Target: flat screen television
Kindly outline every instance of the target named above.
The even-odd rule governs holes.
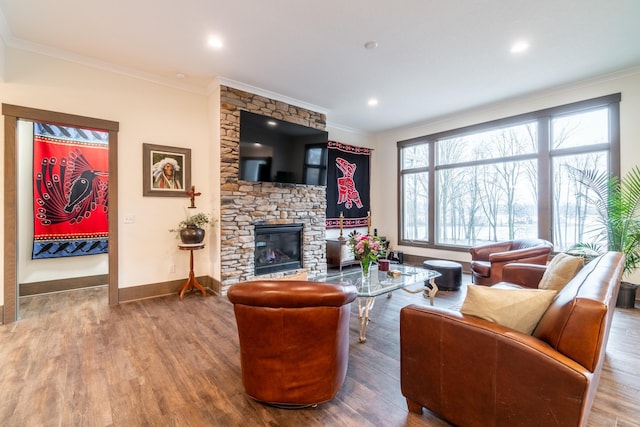
[[[328,132],[317,129],[272,118],[243,110],[240,113],[240,154],[239,179],[246,181],[287,183],[326,186]]]

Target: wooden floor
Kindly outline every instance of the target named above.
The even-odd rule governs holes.
[[[244,394],[241,382],[237,334],[232,307],[226,297],[189,294],[182,300],[175,296],[138,301],[110,308],[107,303],[107,287],[100,287],[62,293],[22,298],[20,303],[21,321],[0,327],[0,426],[379,426],[449,426],[427,411],[421,416],[408,413],[399,385],[399,308],[411,303],[429,304],[421,295],[396,291],[392,298],[380,297],[376,301],[366,343],[358,343],[357,305],[352,306],[350,358],[346,382],[335,399],[314,409],[290,410],[273,408],[253,401]],[[607,351],[607,360],[588,426],[640,426],[640,309],[617,309]],[[465,290],[458,292],[441,292],[436,298],[436,305],[447,307],[460,305]]]

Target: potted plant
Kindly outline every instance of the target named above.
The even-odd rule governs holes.
[[[179,222],[177,228],[168,231],[177,232],[177,237],[179,236],[181,240],[184,244],[197,244],[202,242],[205,236],[205,232],[204,227],[208,226],[212,221],[211,217],[205,213],[198,213],[193,215],[189,215],[183,220]]]
[[[624,178],[611,177],[605,172],[593,170],[585,170],[569,167],[570,174],[575,178],[577,182],[583,185],[585,190],[580,192],[577,196],[585,198],[595,209],[598,215],[598,241],[590,243],[578,243],[568,252],[587,254],[585,261],[589,260],[589,254],[598,254],[608,251],[624,252],[625,260],[623,276],[627,276],[635,271],[640,265],[640,169],[636,166]],[[622,281],[621,288],[621,293],[631,293],[633,302],[638,285]]]

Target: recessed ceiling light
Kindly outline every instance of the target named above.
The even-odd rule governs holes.
[[[365,43],[364,46],[366,49],[371,50],[376,49],[379,45],[377,41],[372,40]]]
[[[526,51],[530,46],[528,42],[526,41],[517,41],[512,45],[511,49],[511,53],[520,53]]]
[[[222,48],[223,47],[223,43],[221,39],[219,37],[215,36],[210,36],[207,41],[208,45],[213,48],[218,49]]]
[[[271,120],[267,121],[267,124],[270,126],[277,126],[277,122],[273,121],[274,120]]]
[[[376,98],[372,98],[368,100],[368,105],[372,107],[378,105],[378,100]]]

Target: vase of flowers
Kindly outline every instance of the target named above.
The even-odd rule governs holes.
[[[385,253],[383,244],[381,240],[378,236],[362,235],[355,231],[349,234],[349,244],[351,247],[356,260],[360,261],[362,271],[363,279],[368,279],[370,275],[370,266],[377,261],[379,257],[384,256]]]
[[[370,269],[372,261],[371,261],[367,259],[362,259],[364,260],[360,260],[360,263],[362,275],[363,279],[369,280],[370,276]]]
[[[204,213],[199,213],[192,215],[188,215],[184,220],[180,221],[177,228],[168,231],[177,232],[183,244],[196,244],[200,243],[204,240],[205,234],[204,228],[211,222],[209,215]]]

